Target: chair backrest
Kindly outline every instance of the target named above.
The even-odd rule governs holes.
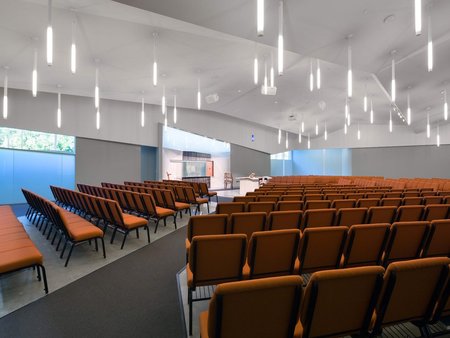
[[[174,187],[177,200],[177,201],[182,202],[188,202],[187,198],[184,191],[183,186],[179,185],[177,185]]]
[[[267,226],[267,230],[271,230],[294,229],[300,229],[303,213],[301,210],[292,210],[288,211],[272,211],[269,215]]]
[[[305,210],[302,225],[302,229],[308,228],[333,226],[335,217],[336,209],[330,208],[326,209]]]
[[[187,238],[190,242],[194,236],[209,235],[227,234],[227,229],[228,215],[224,214],[209,214],[206,215],[191,216],[188,223],[187,228]]]
[[[450,257],[450,220],[446,219],[447,220],[432,220],[430,227],[430,231],[423,250],[422,257],[445,256]]]
[[[335,193],[330,193],[325,195],[325,199],[332,201],[336,200],[345,199],[345,194],[341,193],[343,194]]]
[[[233,201],[234,202],[242,202],[246,203],[250,202],[254,202],[256,201],[256,197],[254,196],[234,196]]]
[[[384,194],[384,198],[401,198],[402,196],[402,192],[385,192]]]
[[[414,221],[418,221],[422,220],[422,218],[425,208],[425,206],[421,205],[407,205],[405,206],[401,206],[397,208],[396,222]]]
[[[250,212],[264,212],[268,214],[276,209],[275,208],[276,203],[272,202],[249,202],[247,205],[247,211]]]
[[[300,263],[299,272],[300,274],[304,273],[338,268],[340,263],[342,253],[347,235],[347,227],[342,227],[332,226],[334,227],[310,228],[305,229],[302,235],[299,250],[299,259]]]
[[[426,196],[424,197],[423,198],[423,203],[424,205],[435,204],[439,204],[443,203],[443,197],[441,196]]]
[[[217,204],[216,209],[216,213],[219,214],[224,214],[231,215],[232,213],[243,212],[245,211],[246,203],[242,202],[221,202]]]
[[[365,197],[368,198],[383,198],[384,194],[383,192],[369,192],[367,193],[366,193]]]
[[[345,195],[346,197],[344,198],[349,199],[354,199],[359,200],[357,199],[365,198],[365,193],[358,193],[353,192],[349,193],[346,193]]]
[[[356,207],[364,207],[369,208],[374,206],[378,206],[379,202],[380,204],[380,199],[376,198],[366,198],[362,199],[358,199],[356,205]]]
[[[286,194],[288,195],[284,195],[280,196],[280,201],[303,201],[303,195],[300,194],[296,195],[290,194]]]
[[[390,224],[386,223],[381,223],[379,224],[364,224],[354,225],[350,227],[348,234],[347,242],[344,254],[344,259],[342,265],[344,267],[364,266],[375,265],[381,265],[382,261],[382,256],[386,246],[390,231]]]
[[[215,285],[220,283],[241,280],[242,278],[242,269],[245,262],[247,239],[245,235],[240,234],[226,235],[209,235],[193,237],[189,251],[188,274],[192,274],[192,278],[188,278],[188,283],[190,287],[205,285]]]
[[[187,200],[187,203],[193,203],[195,204],[197,202],[195,192],[193,188],[189,186],[185,186],[187,187],[183,187],[184,192]]]
[[[391,224],[394,220],[397,211],[397,207],[393,206],[380,206],[378,207],[370,207],[368,211],[368,214],[366,223],[370,224],[381,223],[387,223]]]
[[[274,203],[278,202],[279,196],[277,195],[262,195],[257,197],[257,202],[274,202]]]
[[[355,224],[361,224],[365,223],[367,211],[369,209],[365,208],[342,208],[338,210],[337,209],[336,220],[336,225],[341,226],[345,226],[349,227]]]
[[[293,274],[295,263],[298,253],[298,248],[300,237],[300,230],[293,229],[287,230],[278,230],[253,233],[249,242],[247,262],[250,268],[249,279]]]
[[[276,210],[279,211],[298,210],[303,210],[303,202],[301,201],[279,201],[276,205]]]
[[[308,201],[322,200],[323,199],[323,195],[319,193],[309,193],[305,192],[305,195],[304,193],[303,198],[305,202]]]
[[[418,191],[406,191],[401,195],[404,197],[418,197],[420,196],[420,192]]]
[[[303,293],[302,287],[303,279],[299,276],[286,276],[282,277],[273,277],[261,279],[227,283],[218,286],[210,302],[207,329],[207,333],[202,331],[202,338],[216,338],[235,337],[260,338],[293,337],[296,323],[298,319],[300,306]]]
[[[301,321],[303,328],[303,337],[320,337],[343,336],[360,333],[362,335],[368,331],[373,313],[383,282],[383,267],[361,267],[338,270],[322,271],[313,274],[305,290],[305,295],[301,311]]]
[[[391,225],[390,236],[386,247],[383,265],[387,265],[394,261],[407,260],[419,258],[429,231],[429,223],[424,221],[416,221],[414,222],[397,222]]]
[[[444,219],[448,218],[450,209],[450,204],[430,204],[425,206],[424,217],[423,215],[423,220],[427,221],[431,221],[440,219]]]
[[[334,209],[338,210],[342,208],[354,208],[356,204],[356,200],[354,199],[337,199],[333,201],[331,205],[331,208],[336,208]]]
[[[378,302],[376,310],[377,314],[375,325],[377,331],[384,326],[410,321],[428,321],[431,316],[437,300],[443,288],[444,283],[448,275],[450,258],[435,257],[437,258],[423,258],[423,259],[391,263],[387,269],[384,278],[383,290]]]
[[[446,287],[445,287],[443,292],[438,301],[433,318],[432,322],[434,322],[438,321],[441,317],[445,317],[450,316],[450,278],[448,278]]]
[[[330,208],[331,206],[331,201],[327,200],[310,200],[304,202],[304,210],[323,209]]]
[[[404,197],[402,200],[402,205],[421,205],[423,204],[423,200],[422,197]]]
[[[399,198],[395,198],[391,197],[392,198],[381,198],[380,202],[380,206],[393,206],[398,207],[400,206],[402,202],[402,198],[398,197]]]
[[[243,234],[247,235],[247,239],[250,240],[252,233],[258,231],[264,231],[265,227],[267,214],[263,212],[245,212],[243,213],[233,213],[230,218],[230,233],[237,234]]]

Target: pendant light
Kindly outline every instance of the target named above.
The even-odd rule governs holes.
[[[309,150],[311,145],[310,140],[310,134],[308,134],[308,139],[307,146]]]
[[[177,122],[177,106],[176,95],[174,95],[174,100],[173,115],[173,121],[175,125]]]
[[[33,97],[36,97],[37,95],[37,49],[35,49],[34,52],[34,58],[32,76],[32,93]]]
[[[395,69],[395,61],[394,57],[395,51],[393,51],[392,54],[392,66],[391,71],[392,69],[391,90],[391,99],[392,103],[395,103],[396,99],[396,88]]]
[[[392,114],[392,109],[390,109],[390,113],[389,126],[389,132],[392,133],[393,129]]]
[[[448,108],[447,95],[447,91],[448,90],[444,89],[444,120],[447,121],[448,119]]]
[[[71,53],[71,73],[74,74],[76,73],[77,63],[77,57],[76,38],[76,22],[74,19],[72,22],[72,34]]]
[[[301,132],[304,133],[305,131],[305,124],[303,120],[301,123]]]
[[[197,109],[200,110],[201,108],[201,102],[202,100],[200,86],[200,80],[198,80],[198,84],[197,99]]]
[[[407,124],[408,126],[411,125],[411,115],[410,98],[410,93],[408,89],[407,100]]]
[[[265,95],[269,94],[268,93],[268,86],[267,69],[267,61],[265,61],[264,78],[264,86],[263,90]]]
[[[255,54],[254,61],[254,84],[257,85],[258,83],[258,59],[256,55]]]
[[[96,113],[96,129],[99,130],[100,128],[100,107],[98,107]]]
[[[371,98],[371,103],[370,118],[370,123],[373,124],[374,122],[374,114],[373,105],[373,101]]]
[[[430,124],[429,117],[429,113],[427,113],[427,124],[426,128],[427,138],[430,138],[431,134],[430,136]]]
[[[286,135],[285,146],[287,150],[289,146],[288,136],[288,132],[286,132]]]
[[[265,21],[264,14],[264,9],[265,5],[264,4],[264,0],[257,0],[257,35],[259,36],[263,36],[264,34],[264,19]]]
[[[302,129],[300,124],[299,128],[298,139],[298,143],[301,144],[302,142]]]
[[[48,66],[51,66],[53,63],[53,38],[52,17],[52,0],[48,0],[48,23],[46,35],[47,40],[46,43],[46,50],[47,52],[46,57]]]
[[[317,63],[316,80],[316,84],[318,91],[321,87],[321,74],[320,61],[321,60],[317,59]]]
[[[62,119],[61,102],[61,85],[58,85],[58,92],[57,96],[58,100],[57,111],[57,127],[60,128],[61,128]]]
[[[439,128],[439,124],[437,127],[437,138],[436,143],[437,147],[440,147],[440,137]]]
[[[284,43],[283,28],[284,24],[283,11],[283,0],[279,1],[279,6],[278,11],[279,17],[278,26],[279,24],[278,31],[279,29],[278,40],[278,75],[283,75],[284,67]]]
[[[274,87],[274,69],[273,54],[271,54],[271,60],[270,77],[270,87]]]
[[[153,86],[157,86],[158,78],[158,67],[156,53],[156,42],[158,35],[157,33],[153,33],[153,75]]]
[[[363,106],[364,112],[367,112],[368,108],[368,103],[367,90],[367,86],[365,86],[365,94],[363,100]]]
[[[312,92],[314,88],[314,83],[313,66],[313,62],[311,58],[310,63],[310,80],[309,78],[310,91]]]
[[[350,40],[351,37],[348,37],[348,63],[347,82],[347,95],[350,99],[352,97],[353,91],[352,71],[352,52]]]
[[[433,62],[434,64],[433,57],[433,47],[432,34],[431,17],[431,13],[428,17],[428,34],[427,53],[427,58],[428,72],[431,72],[433,69]]]
[[[344,134],[347,135],[348,129],[347,125],[348,124],[344,123]]]
[[[278,144],[281,144],[281,129],[278,129]]]
[[[360,140],[361,138],[361,134],[359,124],[358,122],[357,136],[357,140]]]
[[[8,67],[4,67],[5,71],[4,82],[4,87],[3,106],[3,118],[6,119],[7,119],[8,115],[8,77],[7,70],[8,72]]]
[[[416,35],[420,35],[421,34],[422,26],[422,1],[420,0],[414,0],[415,18],[415,31]]]
[[[327,126],[325,122],[324,140],[327,141],[327,136],[328,138],[327,131]]]
[[[95,85],[94,96],[94,100],[95,108],[99,109],[99,99],[100,101],[99,94],[99,70],[97,65],[95,72]]]
[[[163,93],[161,101],[161,110],[163,115],[166,115],[166,104],[165,89],[165,85],[163,85]]]
[[[317,120],[316,119],[315,130],[315,135],[317,136],[319,133],[319,128]]]
[[[144,97],[142,97],[141,100],[141,127],[145,127],[145,104]]]

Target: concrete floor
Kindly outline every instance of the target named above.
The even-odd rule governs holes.
[[[112,230],[108,229],[105,237],[106,259],[102,257],[101,248],[96,253],[94,245],[90,246],[86,243],[75,248],[71,257],[68,267],[64,266],[67,249],[63,260],[59,258],[60,251],[56,252],[56,245],[51,245],[50,241],[45,238],[39,230],[24,217],[19,217],[19,221],[23,224],[27,232],[44,257],[44,263],[47,273],[49,292],[53,292],[78,279],[120,258],[148,245],[146,233],[140,229],[140,239],[136,238],[135,232],[131,233],[127,239],[123,250],[120,249],[122,235],[118,233],[113,244],[108,243],[111,237]],[[0,317],[4,316],[9,313],[44,296],[43,284],[37,280],[35,271],[31,268],[0,276]],[[150,224],[151,243],[175,230],[173,222],[169,217],[166,228],[160,221],[157,233],[153,233],[155,227],[154,222]],[[183,214],[183,219],[177,218],[177,225],[179,229],[188,223],[189,215]],[[210,202],[210,213],[215,211],[216,203]],[[206,206],[202,206],[201,212],[206,213]]]

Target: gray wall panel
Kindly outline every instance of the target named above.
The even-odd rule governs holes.
[[[239,146],[231,143],[230,148],[230,167],[234,178],[238,177],[247,176],[253,172],[258,176],[263,176],[270,175],[270,154],[254,150],[244,147]]]

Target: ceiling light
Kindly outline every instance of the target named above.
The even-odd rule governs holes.
[[[281,144],[281,129],[278,129],[278,144]]]
[[[307,146],[309,150],[311,145],[310,142],[310,134],[308,134],[308,139]]]
[[[57,127],[60,128],[61,128],[62,111],[61,110],[61,88],[60,90],[61,86],[59,84],[58,86],[58,95],[57,93],[58,98],[57,115]]]
[[[436,143],[437,147],[440,147],[440,139],[439,124],[437,127],[437,139]]]
[[[270,87],[274,87],[274,72],[273,59],[273,55],[272,53],[271,60],[270,77]]]
[[[46,43],[47,49],[47,63],[50,67],[51,66],[53,62],[53,38],[52,17],[52,0],[48,0],[48,20],[47,33],[46,38],[47,36],[47,45]]]
[[[433,47],[432,34],[431,19],[431,15],[429,15],[428,18],[428,35],[427,54],[428,72],[431,72],[433,69]]]
[[[317,122],[316,120],[315,129],[315,135],[317,136],[319,133],[319,127]]]
[[[360,140],[361,139],[361,135],[359,126],[359,122],[358,124],[357,135],[357,139]]]
[[[415,11],[415,31],[416,35],[420,35],[421,34],[422,26],[422,1],[420,0],[414,0],[415,6],[414,5]]]
[[[36,97],[37,95],[37,49],[35,49],[34,52],[34,59],[32,75],[32,93],[33,97]]]
[[[317,64],[316,81],[317,89],[320,89],[321,87],[321,75],[320,62],[318,58],[317,60]]]
[[[286,132],[286,139],[285,144],[287,150],[289,146],[288,137],[288,132]]]
[[[96,114],[96,129],[99,130],[100,128],[100,111],[98,106]]]
[[[100,101],[99,94],[99,73],[98,66],[95,71],[95,85],[94,98],[95,108],[99,109],[99,99]]]
[[[263,36],[264,34],[264,0],[257,0],[257,35],[259,36]]]
[[[301,126],[299,126],[299,130],[298,141],[299,144],[302,143],[302,131]]]
[[[71,54],[71,70],[72,74],[75,74],[76,72],[76,53],[77,55],[76,48],[76,23],[75,19],[72,23],[72,35]]]
[[[166,104],[165,89],[165,85],[163,85],[163,93],[161,101],[161,110],[163,115],[167,114],[166,113]]]
[[[314,81],[313,68],[313,64],[312,64],[313,62],[311,58],[310,63],[310,91],[312,92],[314,88]]]
[[[173,119],[175,125],[177,122],[177,108],[176,95],[174,95],[174,100],[173,115]]]
[[[353,87],[352,80],[352,53],[350,41],[350,37],[348,40],[349,41],[348,46],[348,64],[347,83],[347,95],[350,99],[352,96],[353,90],[352,85]]]
[[[305,129],[305,124],[303,120],[301,123],[301,132],[304,133]]]
[[[448,110],[447,95],[447,91],[445,88],[444,93],[444,118],[446,122],[448,119]]]
[[[395,71],[395,60],[393,56],[392,61],[392,68],[391,91],[391,99],[392,103],[395,103],[396,99],[396,88]]]
[[[153,48],[153,85],[156,86],[157,86],[158,78],[158,68],[156,54],[156,42],[158,35],[157,33],[153,33],[153,43],[154,41]]]
[[[348,130],[347,125],[348,124],[344,123],[344,134],[347,135]]]
[[[426,128],[427,138],[430,138],[431,134],[430,136],[430,124],[429,117],[429,113],[427,113],[427,124]]]
[[[256,55],[255,54],[254,63],[254,84],[257,85],[258,83],[258,59]]]
[[[390,113],[389,126],[389,132],[392,133],[393,129],[392,114],[392,109],[390,109]]]
[[[326,142],[328,137],[327,131],[327,127],[325,123],[324,139]]]
[[[265,67],[264,84],[263,91],[266,96],[268,93],[268,87],[267,70],[267,61],[265,61]]]
[[[201,100],[202,102],[200,87],[200,80],[198,80],[198,84],[197,99],[197,107],[199,111],[201,108]]]
[[[3,106],[3,118],[6,119],[7,119],[8,115],[8,77],[7,72],[8,68],[6,66],[5,68],[4,87]]]
[[[374,122],[374,117],[373,102],[371,98],[371,103],[370,118],[370,123],[373,124]]]
[[[407,124],[410,125],[411,125],[411,115],[410,98],[410,94],[408,90],[407,99]]]
[[[367,112],[368,106],[367,90],[367,87],[366,90],[363,100],[363,106],[364,112]]]
[[[283,22],[283,1],[281,0],[279,3],[279,20],[278,24],[279,24],[278,45],[278,75],[283,75],[284,61],[284,46],[283,27],[284,23]]]
[[[145,108],[144,108],[145,106],[144,97],[142,97],[141,102],[141,127],[144,127],[145,125]]]

